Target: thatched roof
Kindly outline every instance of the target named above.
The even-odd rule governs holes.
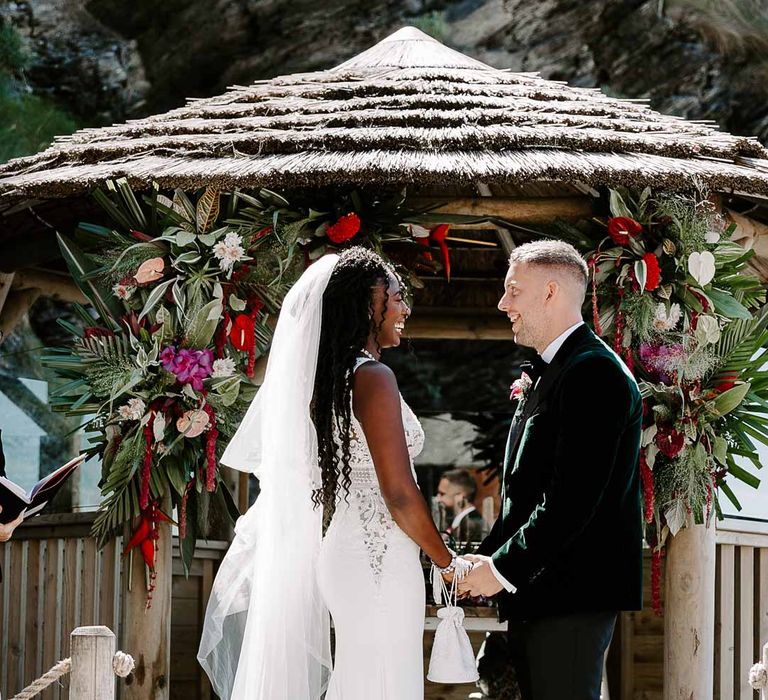
[[[47,151],[0,166],[0,202],[9,205],[31,198],[77,197],[108,178],[125,177],[140,188],[156,181],[162,186],[191,189],[214,183],[224,187],[310,187],[347,183],[503,183],[518,184],[550,180],[591,185],[653,186],[675,189],[705,188],[768,195],[768,152],[754,139],[722,134],[711,123],[691,122],[656,112],[637,102],[607,97],[598,90],[573,87],[526,74],[495,69],[448,48],[414,28],[405,28],[346,62],[330,70],[279,77],[231,88],[221,96],[195,100],[168,113],[105,128],[85,129],[58,139]]]

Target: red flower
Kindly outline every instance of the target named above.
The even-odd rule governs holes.
[[[739,373],[734,371],[735,372],[728,372],[721,375],[720,380],[715,384],[714,388],[715,392],[722,393],[729,390],[735,386],[735,384],[739,377]]]
[[[658,259],[654,253],[647,253],[642,257],[646,264],[646,270],[647,270],[645,286],[645,290],[649,291],[653,291],[658,288],[661,278],[660,269]]]
[[[631,238],[635,238],[641,233],[643,229],[641,224],[633,219],[626,217],[613,217],[608,219],[608,233],[612,240],[618,245],[625,246],[629,244]]]
[[[244,351],[249,351],[255,346],[255,338],[254,321],[248,314],[239,314],[234,320],[229,336],[230,342],[237,350]]]
[[[339,218],[335,224],[331,225],[326,224],[327,237],[335,244],[341,244],[353,238],[360,231],[361,222],[356,213],[352,212]]]
[[[684,434],[678,431],[670,425],[659,427],[655,439],[655,441],[661,452],[669,459],[674,459],[683,450],[685,443],[685,438]]]

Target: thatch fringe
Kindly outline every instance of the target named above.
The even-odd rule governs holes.
[[[61,197],[84,192],[108,179],[125,177],[136,187],[155,180],[163,187],[178,187],[191,190],[210,185],[226,188],[272,187],[285,188],[352,184],[398,184],[439,185],[446,182],[471,184],[476,182],[522,184],[541,180],[577,182],[592,186],[654,187],[671,190],[707,189],[717,191],[736,190],[768,195],[768,169],[763,172],[731,163],[707,159],[680,160],[656,155],[588,153],[548,149],[532,149],[499,153],[475,151],[416,151],[316,152],[247,157],[215,158],[163,157],[155,156],[104,162],[91,165],[72,165],[15,176],[14,189],[6,192],[4,198],[29,198],[45,193],[47,197]]]

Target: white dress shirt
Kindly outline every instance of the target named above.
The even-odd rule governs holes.
[[[558,351],[568,337],[578,328],[585,323],[580,321],[571,326],[550,343],[541,354],[541,358],[545,363],[550,364]],[[514,593],[517,588],[501,575],[490,558],[488,560],[492,573],[506,591]]]
[[[456,530],[459,526],[465,517],[470,513],[476,510],[475,505],[470,505],[455,516],[451,524],[451,530]]]

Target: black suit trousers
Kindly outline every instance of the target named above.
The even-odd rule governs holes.
[[[510,621],[508,635],[511,654],[521,691],[522,700],[600,700],[600,695],[604,655],[611,641],[617,617],[617,612],[598,612],[566,615],[519,622]]]

